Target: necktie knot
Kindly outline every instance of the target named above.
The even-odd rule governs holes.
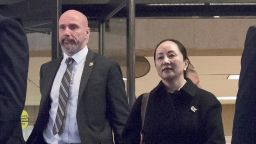
[[[74,61],[75,60],[71,57],[70,57],[68,58],[67,58],[65,62],[67,65],[68,66],[70,66]]]

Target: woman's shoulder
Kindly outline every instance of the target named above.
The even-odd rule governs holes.
[[[211,92],[197,86],[190,80],[187,80],[187,82],[185,86],[183,88],[184,91],[192,97],[193,97],[194,101],[195,102],[200,104],[201,105],[206,105],[215,104],[219,103],[219,102],[215,95]]]
[[[204,106],[209,105],[209,106],[212,105],[220,105],[220,103],[216,96],[212,93],[206,90],[199,88],[198,89],[195,96],[196,96],[199,101],[200,105],[206,105]]]

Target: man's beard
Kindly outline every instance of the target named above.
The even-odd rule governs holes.
[[[64,50],[66,54],[71,55],[72,55],[79,51],[79,47],[78,43],[74,40],[72,39],[68,39],[66,38],[61,41],[61,46],[63,50]]]

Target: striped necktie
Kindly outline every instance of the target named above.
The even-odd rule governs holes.
[[[66,59],[67,68],[62,79],[59,91],[58,107],[56,116],[55,121],[53,128],[53,133],[55,136],[58,132],[59,135],[63,133],[65,121],[66,113],[66,109],[70,93],[70,85],[72,73],[74,59],[71,57],[70,57]]]

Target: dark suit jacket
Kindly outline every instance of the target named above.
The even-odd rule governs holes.
[[[100,55],[96,54],[89,50],[86,60],[81,80],[78,99],[77,114],[76,119],[77,117],[78,128],[81,141],[82,144],[113,144],[112,129],[115,136],[115,144],[122,144],[121,137],[122,129],[125,124],[129,114],[128,100],[125,93],[124,83],[122,79],[122,75],[119,66],[115,63],[111,62]],[[42,133],[48,123],[49,115],[50,103],[51,105],[50,93],[52,85],[54,78],[59,66],[62,59],[58,59],[51,62],[42,65],[40,75],[40,88],[42,97],[41,100],[38,118],[31,134],[27,143],[32,144],[37,144],[42,143],[43,139]]]
[[[221,105],[214,95],[209,92],[199,88],[189,80],[187,80],[187,83],[182,87],[180,91],[169,95],[164,85],[161,81],[158,86],[151,91],[149,95],[145,116],[143,130],[141,123],[141,112],[142,96],[138,97],[138,98],[133,106],[131,113],[123,133],[125,144],[139,144],[140,140],[140,133],[142,129],[144,143],[147,144],[225,144],[225,140],[222,121],[221,114]],[[192,108],[197,108],[194,112]]]
[[[235,115],[234,119],[232,139],[232,144],[256,144],[256,83],[255,85],[256,79],[256,26],[251,26],[248,30],[246,37],[243,54],[242,53],[241,63],[241,67],[239,83],[239,87],[237,95]]]
[[[24,107],[26,95],[27,78],[28,66],[28,46],[26,36],[20,24],[15,21],[5,17],[0,16],[0,144],[16,144],[25,143],[22,134],[21,123],[20,119],[21,113]]]

